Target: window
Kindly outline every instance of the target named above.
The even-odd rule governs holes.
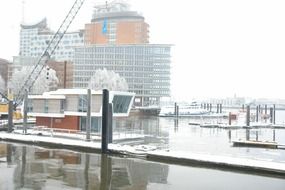
[[[78,111],[81,112],[87,112],[87,95],[80,95],[78,99]]]
[[[127,113],[132,97],[132,96],[115,95],[113,99],[113,107],[114,113]]]

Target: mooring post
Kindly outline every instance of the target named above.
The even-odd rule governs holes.
[[[177,109],[176,117],[178,120],[179,114],[179,106],[177,105],[176,111]]]
[[[275,124],[276,114],[276,107],[274,103],[273,108],[273,124]]]
[[[108,109],[109,113],[108,114],[109,119],[108,126],[109,124],[108,131],[108,143],[112,143],[113,141],[113,104],[111,103],[109,103],[109,107]]]
[[[231,112],[229,112],[229,125],[231,125],[231,121],[232,117],[231,116]]]
[[[102,129],[101,146],[101,150],[103,154],[107,153],[108,147],[108,136],[107,138],[108,132],[107,134],[108,127],[108,123],[109,117],[108,119],[109,97],[109,91],[107,89],[103,89],[102,106]]]
[[[273,109],[274,108],[270,107],[270,123],[273,123]]]
[[[87,89],[87,110],[86,125],[86,141],[90,141],[91,139],[91,100],[92,102],[91,93],[91,89]]]
[[[23,112],[23,134],[27,134],[27,111],[28,105],[27,107],[28,101],[28,92],[29,91],[25,90],[24,102],[22,103],[24,103]]]
[[[250,107],[248,104],[246,110],[247,111],[246,114],[246,126],[250,126]]]
[[[258,122],[259,112],[259,108],[260,107],[256,106],[256,122]]]
[[[14,110],[13,100],[9,100],[8,103],[8,131],[10,134],[13,130],[14,125],[13,124],[13,108]]]

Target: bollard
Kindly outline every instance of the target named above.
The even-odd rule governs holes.
[[[246,126],[250,126],[250,107],[248,104],[247,108],[246,112],[247,110],[246,115]]]
[[[107,89],[103,89],[102,106],[102,129],[101,146],[101,150],[103,154],[107,153],[108,147],[108,136],[107,138],[108,132],[107,134],[108,126],[108,120],[109,120],[108,116],[109,98],[109,91]]]
[[[256,122],[258,122],[259,118],[258,120],[259,114],[259,107],[257,105],[256,110]]]
[[[176,117],[178,120],[179,114],[179,106],[177,105],[176,111],[177,109]]]
[[[113,104],[111,103],[109,103],[109,107],[108,112],[109,110],[108,116],[109,118],[108,127],[109,125],[108,130],[108,143],[112,143],[113,141]]]
[[[231,116],[231,112],[229,112],[229,125],[231,125],[231,118],[232,120]]]
[[[91,134],[90,136],[91,132],[91,103],[92,99],[91,96],[92,98],[91,93],[91,89],[87,89],[87,110],[86,125],[86,141],[90,141],[91,139]]]
[[[222,104],[220,104],[220,113],[222,113]]]

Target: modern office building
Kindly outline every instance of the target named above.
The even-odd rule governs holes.
[[[161,97],[166,97],[170,96],[170,55],[171,45],[167,44],[134,44],[130,45],[93,45],[77,47],[75,48],[74,71],[74,88],[87,88],[90,79],[96,70],[106,68],[107,70],[111,70],[117,73],[121,76],[125,78],[128,84],[130,92],[134,92],[136,94],[135,101],[135,105],[140,106],[159,105]]]
[[[33,57],[37,57],[41,56],[54,34],[54,32],[48,28],[47,23],[47,19],[43,19],[43,20],[37,23],[32,25],[22,24],[20,32],[20,55],[23,56]],[[76,31],[74,32],[67,32],[63,37],[59,45],[54,54],[50,57],[58,61],[66,61],[73,60],[73,51],[75,46],[83,45],[83,31]]]
[[[130,11],[130,5],[122,1],[113,1],[107,4],[98,5],[94,7],[94,11],[93,16],[91,23],[85,24],[85,44],[140,44],[149,43],[149,39],[148,32],[149,25],[145,22],[144,17],[140,14],[134,11]]]

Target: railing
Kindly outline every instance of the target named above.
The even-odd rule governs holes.
[[[28,129],[28,133],[30,134],[47,136],[52,137],[61,137],[69,139],[80,139],[85,140],[86,138],[86,132],[84,131],[69,129],[54,128],[50,128],[46,126],[37,126],[33,127],[29,127]],[[142,138],[144,134],[142,130],[129,130],[127,131],[114,131],[113,134],[113,140],[118,140],[131,139]],[[91,132],[91,140],[101,140],[101,132]],[[19,133],[19,132],[22,133],[23,127],[21,126],[15,126],[15,131]]]

